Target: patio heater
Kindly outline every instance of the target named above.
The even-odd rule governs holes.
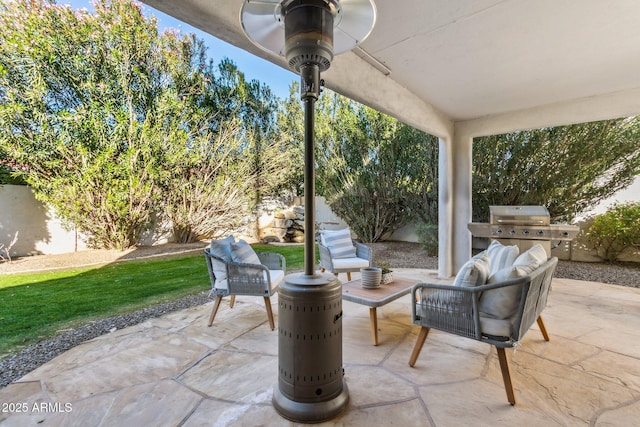
[[[305,136],[305,220],[304,273],[287,275],[279,291],[279,361],[278,388],[274,391],[273,400],[274,407],[283,417],[296,422],[320,422],[333,418],[346,407],[349,398],[342,363],[342,285],[336,277],[328,273],[322,274],[315,271],[314,105],[320,94],[323,83],[319,74],[329,68],[334,55],[350,50],[369,35],[375,22],[376,12],[373,0],[244,0],[240,16],[243,30],[250,40],[262,49],[286,57],[290,67],[300,75],[300,95],[304,104]]]

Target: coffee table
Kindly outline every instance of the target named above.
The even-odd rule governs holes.
[[[377,308],[395,300],[407,294],[409,294],[413,285],[419,282],[418,280],[394,275],[394,280],[390,283],[382,285],[378,288],[372,289],[363,288],[361,280],[357,279],[344,283],[342,287],[342,298],[344,300],[364,305],[370,307],[370,328],[373,345],[378,346]]]

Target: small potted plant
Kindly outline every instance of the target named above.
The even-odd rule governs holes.
[[[381,268],[382,272],[381,283],[382,285],[390,283],[393,281],[393,273],[388,262],[378,262],[378,267]]]

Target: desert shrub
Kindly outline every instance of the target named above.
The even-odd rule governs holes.
[[[416,228],[416,232],[418,236],[418,239],[421,245],[427,252],[428,256],[437,256],[438,252],[438,225],[436,224],[422,223],[424,224],[419,224]]]
[[[610,262],[616,261],[623,252],[636,251],[640,249],[640,203],[634,202],[615,205],[605,213],[595,217],[594,221],[587,231],[587,242],[590,247],[596,251],[598,256]]]

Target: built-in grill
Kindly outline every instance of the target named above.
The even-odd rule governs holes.
[[[576,237],[579,231],[579,227],[567,224],[551,224],[548,209],[543,206],[490,206],[490,223],[470,223],[468,227],[474,237],[484,237],[497,240],[504,244],[517,245],[521,252],[539,243],[544,247],[549,257],[551,256],[551,241],[571,241]]]

